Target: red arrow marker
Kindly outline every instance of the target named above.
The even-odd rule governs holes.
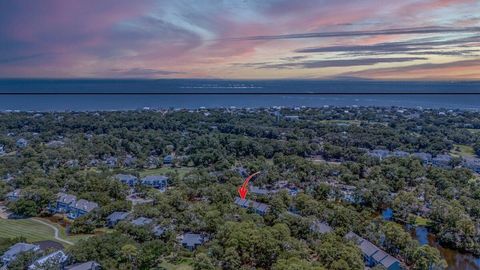
[[[248,184],[251,178],[256,175],[260,173],[261,172],[257,172],[247,177],[242,185],[238,188],[238,192],[241,198],[244,199],[245,199],[248,192]]]

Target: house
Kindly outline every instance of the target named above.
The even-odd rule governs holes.
[[[381,160],[382,160],[390,156],[390,151],[386,150],[377,149],[369,152],[368,151],[368,155],[372,157],[377,158]]]
[[[332,227],[330,227],[327,223],[319,221],[320,220],[314,220],[310,226],[310,230],[313,232],[323,234],[328,233],[333,231]]]
[[[249,174],[248,173],[247,169],[243,167],[235,167],[234,170],[236,172],[239,174],[240,174],[240,176],[245,178],[248,177]]]
[[[66,265],[65,270],[99,270],[101,269],[100,264],[94,261],[87,261],[89,262],[80,263],[72,265],[67,266]]]
[[[236,197],[234,201],[235,204],[243,208],[249,209],[254,211],[256,213],[263,216],[264,215],[268,213],[270,207],[268,205],[261,203],[256,202],[251,200],[245,199],[241,199],[240,197]]]
[[[410,154],[408,152],[402,151],[394,151],[393,154],[393,156],[403,158],[408,157]]]
[[[192,251],[205,242],[205,238],[200,234],[190,233],[185,233],[182,237],[181,243],[183,247],[187,248],[188,250]]]
[[[104,162],[106,166],[111,168],[116,167],[118,159],[115,157],[108,157]]]
[[[288,121],[296,121],[300,120],[300,117],[296,115],[288,115],[284,116],[284,119]]]
[[[75,219],[88,213],[99,207],[97,203],[88,201],[83,199],[77,200],[76,196],[64,193],[58,193],[57,196],[56,204],[54,207],[50,207],[51,210],[57,213],[62,213],[67,214],[67,217],[71,219]]]
[[[74,219],[89,213],[95,209],[98,208],[98,204],[94,202],[88,201],[83,199],[79,199],[81,200],[76,201],[74,205],[72,206],[68,215],[69,218]]]
[[[62,269],[67,261],[68,257],[62,250],[59,250],[54,252],[40,258],[36,260],[31,264],[29,265],[28,270],[34,270],[53,269],[58,269],[56,268]]]
[[[118,180],[124,184],[129,185],[127,186],[133,187],[137,184],[138,180],[138,179],[136,176],[128,174],[118,174],[113,177]]]
[[[448,155],[438,155],[432,159],[432,165],[438,167],[444,168],[448,168],[451,167],[451,163],[452,157]]]
[[[168,155],[164,157],[163,160],[163,164],[166,165],[172,165],[174,157],[173,159],[173,155]]]
[[[350,232],[345,235],[345,238],[354,242],[360,249],[363,255],[364,260],[367,267],[374,267],[380,265],[388,270],[397,270],[402,269],[401,265],[399,260],[385,252],[369,241],[363,238],[352,232]]]
[[[123,163],[124,166],[127,167],[131,167],[135,165],[137,160],[134,156],[130,155],[127,155],[124,160]]]
[[[118,222],[125,220],[129,215],[129,213],[127,212],[114,212],[108,216],[107,219],[107,226],[111,228],[115,226]]]
[[[3,265],[7,265],[8,263],[12,261],[19,255],[26,252],[36,252],[40,250],[40,247],[37,245],[25,243],[16,243],[7,250],[0,258]]]
[[[152,230],[153,234],[157,237],[161,237],[166,231],[167,230],[163,227],[159,225],[155,225],[153,229]]]
[[[480,173],[480,159],[478,158],[468,157],[470,158],[465,158],[463,162],[463,166],[466,168],[470,169],[475,172],[478,173]]]
[[[249,191],[250,192],[254,194],[261,195],[268,195],[270,193],[268,189],[256,187],[256,186],[251,185]]]
[[[20,200],[21,195],[21,191],[23,190],[19,189],[15,189],[14,191],[7,193],[5,199],[8,201],[12,201],[10,202],[17,201],[19,198]]]
[[[140,217],[136,219],[131,221],[130,223],[133,225],[138,226],[145,226],[150,224],[154,221],[152,219],[144,217]]]
[[[27,147],[28,143],[29,142],[25,139],[23,138],[21,138],[16,141],[16,146],[19,148],[23,148]]]
[[[428,153],[421,152],[417,152],[413,154],[416,157],[421,160],[421,162],[425,165],[431,164],[432,159],[432,155]]]
[[[4,145],[0,144],[0,156],[1,156],[5,154]]]
[[[151,187],[162,190],[166,190],[168,183],[168,177],[163,175],[153,175],[142,178],[141,182],[142,184],[143,185]]]

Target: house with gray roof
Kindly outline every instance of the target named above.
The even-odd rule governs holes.
[[[23,253],[28,252],[36,252],[40,250],[40,247],[37,245],[25,243],[16,243],[7,250],[0,258],[3,265],[6,265],[12,261],[18,256]]]
[[[28,146],[28,141],[26,139],[22,138],[18,139],[16,142],[16,146],[19,148],[24,148]]]
[[[130,223],[136,226],[145,226],[150,224],[154,221],[152,219],[144,217],[139,217],[139,218],[132,220]]]
[[[159,225],[155,225],[152,230],[153,234],[157,237],[161,237],[166,231],[166,227],[165,229],[164,227]]]
[[[253,211],[258,214],[263,216],[263,215],[267,214],[270,208],[268,205],[254,201],[246,199],[241,199],[240,197],[236,197],[234,201],[235,204],[243,208],[249,209]]]
[[[33,270],[54,269],[62,269],[67,261],[68,257],[62,250],[59,250],[52,253],[46,255],[36,260],[31,264],[29,265],[28,270]]]
[[[129,185],[127,186],[133,187],[138,183],[138,179],[136,176],[128,174],[117,174],[113,177],[118,180],[124,184]]]
[[[365,263],[367,267],[374,267],[377,265],[382,265],[385,269],[390,270],[397,270],[402,269],[401,265],[399,260],[385,252],[369,241],[352,232],[350,232],[345,235],[345,238],[354,242],[360,249],[363,255]]]
[[[203,235],[194,233],[185,233],[181,238],[181,242],[182,246],[186,248],[191,251],[192,251],[204,243],[206,239],[205,238]]]
[[[423,165],[427,165],[431,164],[432,159],[432,155],[428,153],[422,152],[415,152],[417,153],[413,153],[413,156],[417,157],[416,158],[420,159],[423,164]]]
[[[100,264],[95,261],[89,261],[87,262],[70,265],[65,267],[65,270],[99,270],[101,269]]]
[[[83,199],[77,200],[76,196],[64,193],[58,193],[56,203],[52,206],[50,204],[50,210],[56,213],[60,213],[67,214],[67,217],[71,219],[75,219],[88,213],[99,207],[97,203],[89,201]]]
[[[143,177],[141,181],[142,185],[143,185],[164,191],[166,190],[168,183],[168,177],[163,175],[151,175],[149,176]]]
[[[310,226],[310,230],[313,232],[317,233],[322,234],[328,233],[333,231],[332,227],[330,227],[327,223],[319,221],[320,220],[314,220]]]
[[[15,189],[15,190],[10,192],[6,194],[5,198],[6,200],[11,202],[16,201],[21,198],[22,194],[21,195],[22,190],[20,189]]]
[[[480,159],[478,158],[470,157],[466,157],[468,158],[464,158],[463,163],[463,167],[467,168],[475,172],[480,174]]]
[[[437,167],[444,168],[449,168],[451,167],[451,163],[452,157],[448,155],[438,155],[432,159],[432,165]]]
[[[107,219],[107,226],[112,228],[113,227],[119,222],[125,220],[129,215],[129,213],[127,212],[113,212],[113,213],[109,215],[106,219]]]

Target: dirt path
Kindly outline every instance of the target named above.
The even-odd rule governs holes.
[[[41,224],[48,226],[54,230],[54,238],[59,241],[65,243],[69,245],[74,245],[74,243],[70,241],[63,239],[59,237],[59,231],[57,227],[53,226],[53,225],[41,220],[34,218],[30,219]]]

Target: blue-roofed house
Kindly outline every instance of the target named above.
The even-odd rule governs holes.
[[[12,261],[16,259],[17,256],[23,253],[28,252],[36,252],[40,250],[40,247],[37,245],[25,243],[16,243],[7,250],[0,258],[3,265],[6,265]]]
[[[165,229],[164,227],[159,225],[155,225],[152,230],[153,234],[157,237],[161,237],[166,231],[166,227]]]
[[[91,212],[95,209],[98,208],[98,204],[94,202],[89,201],[82,199],[80,199],[73,204],[68,214],[68,218],[75,219],[86,214]]]
[[[57,199],[54,205],[50,205],[50,210],[54,212],[59,213],[67,214],[67,217],[71,219],[75,219],[88,213],[99,207],[97,203],[88,201],[83,199],[77,200],[76,196],[64,193],[57,193]]]
[[[387,150],[378,149],[368,152],[368,155],[372,157],[377,158],[381,160],[382,160],[390,156],[390,151]]]
[[[451,163],[452,157],[448,155],[438,155],[432,159],[432,165],[438,167],[444,168],[448,168],[451,167]]]
[[[132,220],[130,223],[136,226],[145,226],[150,224],[154,221],[152,219],[144,217],[139,217],[139,218]]]
[[[167,165],[172,165],[174,157],[172,156],[174,155],[168,155],[164,157],[163,160],[163,164],[169,166]]]
[[[354,242],[360,249],[363,255],[364,260],[367,267],[374,267],[378,265],[382,266],[388,270],[397,270],[402,269],[401,265],[399,260],[385,252],[369,241],[363,238],[352,232],[350,232],[345,235],[345,238]]]
[[[127,186],[133,187],[138,183],[138,179],[136,176],[128,174],[117,174],[113,177],[118,180],[124,184],[129,185]]]
[[[184,234],[183,235],[181,241],[182,246],[186,248],[191,251],[192,251],[205,242],[205,237],[200,234],[190,233],[186,233]]]
[[[464,167],[470,169],[475,172],[478,173],[480,173],[480,160],[479,158],[469,157],[464,159],[463,164]]]
[[[166,190],[166,189],[168,185],[168,177],[163,175],[153,175],[142,178],[141,182],[142,184],[143,185],[151,187],[161,190]]]
[[[246,199],[241,199],[240,197],[236,197],[234,201],[235,204],[243,208],[249,209],[262,216],[267,214],[270,208],[268,205],[250,200]]]
[[[34,270],[55,269],[63,269],[67,260],[68,260],[68,256],[61,250],[59,250],[44,256],[36,260],[31,264],[29,265],[28,270]]]
[[[393,156],[403,158],[410,156],[411,155],[407,152],[403,151],[397,151],[399,150],[393,152]]]
[[[310,226],[310,230],[313,232],[317,233],[322,234],[328,233],[333,231],[332,227],[330,227],[327,223],[319,221],[320,220],[314,220]]]
[[[107,226],[110,227],[114,227],[117,223],[126,219],[129,215],[129,213],[127,212],[114,212],[108,216],[107,219]]]
[[[417,152],[413,154],[416,158],[420,159],[421,161],[424,165],[428,165],[431,164],[432,160],[432,155],[428,153],[421,152]]]
[[[15,190],[10,192],[6,194],[5,198],[6,200],[11,202],[16,201],[21,198],[22,194],[21,195],[22,190],[20,189],[15,189]]]
[[[65,270],[99,270],[101,269],[100,264],[95,261],[87,261],[89,262],[79,263],[71,265],[65,267]]]
[[[26,139],[22,138],[18,139],[16,142],[16,146],[19,148],[24,148],[28,146],[28,141]]]

